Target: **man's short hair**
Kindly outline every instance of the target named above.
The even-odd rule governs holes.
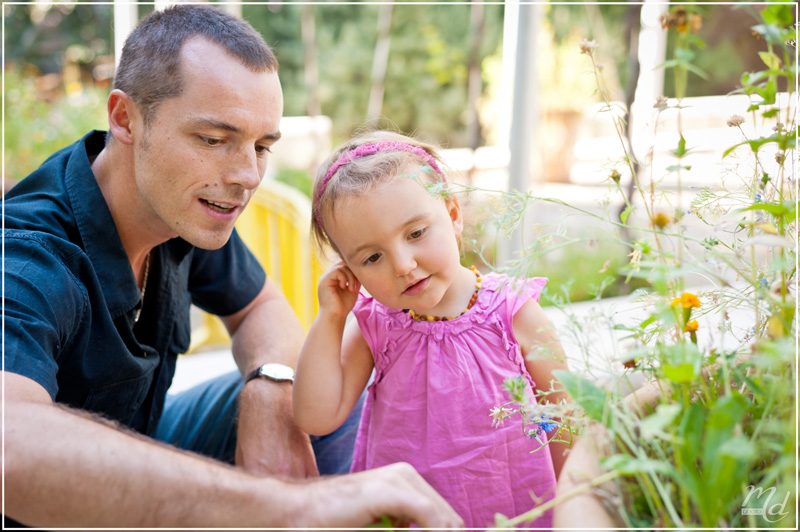
[[[182,91],[181,64],[181,48],[189,38],[202,37],[219,45],[254,72],[276,71],[278,67],[277,59],[262,37],[250,24],[219,9],[210,6],[182,5],[178,4],[152,13],[141,21],[126,40],[112,88],[121,90],[131,97],[141,109],[145,126],[150,123],[158,106],[163,100],[177,96]]]

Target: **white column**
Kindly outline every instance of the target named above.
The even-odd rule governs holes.
[[[665,70],[657,67],[666,61],[667,31],[661,28],[660,16],[668,11],[669,5],[658,1],[648,0],[642,5],[641,16],[641,23],[638,48],[638,58],[640,67],[638,80],[633,102],[631,106],[632,147],[634,155],[642,162],[653,141],[653,129],[649,119],[655,115],[654,103],[659,96],[663,95]]]
[[[513,99],[515,66],[519,12],[519,0],[506,0],[504,8],[503,44],[502,67],[500,97],[500,109],[498,121],[498,146],[505,148],[510,145],[510,134]]]
[[[239,18],[243,17],[242,16],[242,2],[234,0],[223,0],[219,5],[219,7],[228,13]]]
[[[120,0],[114,0],[114,9],[113,13],[114,21],[114,36],[115,66],[118,66],[125,40],[138,22],[138,6],[136,2]]]
[[[509,149],[509,173],[508,190],[525,192],[529,189],[531,172],[531,149],[537,126],[537,111],[536,106],[538,93],[537,88],[536,65],[534,49],[536,38],[538,14],[538,6],[534,4],[517,4],[515,50],[513,65],[513,95],[511,107],[508,143]],[[497,267],[502,267],[517,255],[524,245],[521,239],[522,231],[517,227],[507,239],[498,241]],[[507,69],[504,55],[504,71]]]

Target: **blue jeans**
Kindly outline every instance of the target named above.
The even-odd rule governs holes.
[[[164,411],[153,437],[158,440],[232,464],[235,456],[238,403],[237,399],[244,382],[238,370],[203,383],[180,393],[167,396]],[[319,437],[312,435],[311,440],[320,475],[343,474],[349,472],[355,440],[365,394],[363,394],[342,426],[331,434]]]

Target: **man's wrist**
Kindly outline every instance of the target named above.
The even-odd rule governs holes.
[[[285,382],[292,383],[294,382],[295,374],[294,369],[287,365],[278,363],[267,363],[260,366],[248,374],[245,378],[245,384],[255,379],[264,379],[276,382]]]

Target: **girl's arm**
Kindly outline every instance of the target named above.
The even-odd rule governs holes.
[[[346,318],[356,302],[360,285],[348,268],[339,262],[320,279],[319,290],[320,309],[303,346],[297,366],[295,382],[293,389],[293,409],[296,422],[305,433],[316,435],[328,434],[341,426],[356,403],[368,381],[373,365],[372,354],[355,321],[345,327]]]
[[[537,392],[554,392],[544,396],[544,401],[551,403],[559,403],[562,399],[570,402],[570,396],[552,374],[554,370],[568,370],[564,351],[555,330],[539,304],[531,298],[520,309],[513,318],[513,331],[520,345],[527,369],[535,383]],[[554,468],[557,479],[567,455],[568,445],[563,443],[552,442],[549,444]],[[547,437],[553,437],[551,432]]]

